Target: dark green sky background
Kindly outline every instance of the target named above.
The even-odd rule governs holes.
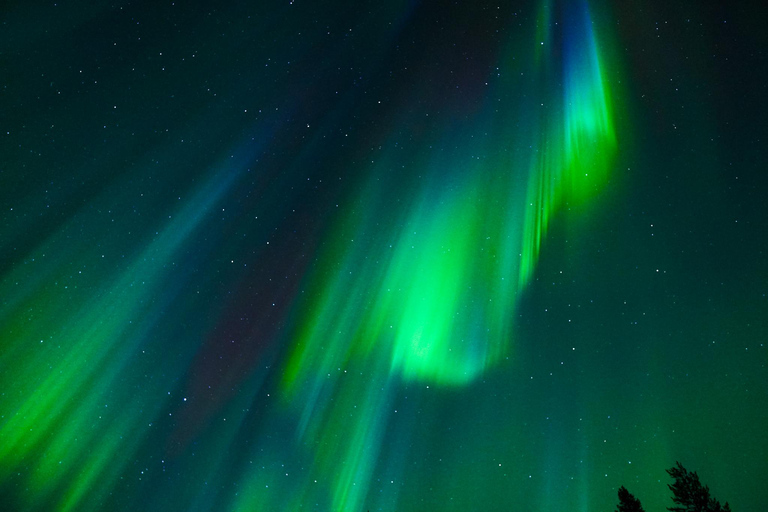
[[[665,470],[679,460],[737,512],[763,510],[768,499],[768,183],[766,176],[766,8],[758,2],[471,1],[245,2],[127,1],[102,2],[13,2],[0,5],[0,510],[166,510],[612,511],[621,484],[640,499],[648,512],[671,506]]]

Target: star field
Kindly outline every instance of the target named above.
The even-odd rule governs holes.
[[[636,4],[595,1],[453,2],[152,2],[119,0],[111,3],[35,2],[4,6],[0,36],[0,401],[0,509],[18,511],[233,511],[614,510],[618,487],[625,486],[651,511],[671,506],[665,470],[679,460],[735,510],[759,510],[768,498],[762,481],[768,459],[768,181],[765,176],[766,42],[761,5],[658,2]]]

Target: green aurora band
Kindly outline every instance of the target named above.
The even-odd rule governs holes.
[[[355,357],[380,359],[383,354],[391,362],[390,373],[404,378],[454,386],[469,382],[509,353],[510,320],[516,297],[530,280],[550,218],[564,203],[577,204],[595,196],[607,178],[616,150],[611,101],[589,15],[572,13],[576,27],[569,27],[564,43],[563,98],[535,121],[540,135],[531,162],[458,163],[456,158],[438,158],[426,163],[424,187],[403,209],[402,217],[385,227],[377,214],[387,199],[378,196],[376,184],[385,170],[372,169],[369,188],[358,204],[359,217],[338,227],[338,244],[324,256],[327,263],[314,279],[316,301],[307,310],[297,336],[297,348],[290,361],[285,380],[290,388],[299,374],[320,374]],[[541,87],[553,82],[552,71],[541,69]],[[528,169],[527,184],[521,185],[520,169]],[[545,56],[542,69],[552,66],[550,57]],[[549,49],[554,43],[549,39],[540,43]],[[371,260],[371,251],[380,256]]]
[[[93,509],[101,493],[107,493],[119,477],[128,461],[117,454],[134,452],[163,404],[158,403],[148,410],[141,406],[141,399],[162,393],[163,384],[151,385],[135,382],[136,389],[123,388],[118,379],[124,376],[123,370],[143,355],[139,348],[157,320],[157,312],[165,308],[175,297],[173,290],[163,289],[159,273],[166,271],[215,202],[226,192],[236,174],[215,173],[210,182],[199,189],[193,200],[168,216],[169,220],[140,254],[136,255],[125,271],[97,296],[83,299],[80,308],[71,311],[71,296],[47,288],[32,294],[14,293],[19,302],[4,311],[26,311],[28,315],[0,316],[8,332],[18,340],[40,340],[38,345],[16,343],[2,353],[0,361],[9,382],[14,382],[17,393],[4,395],[3,410],[14,412],[4,414],[0,432],[0,461],[0,479],[6,479],[15,468],[31,464],[29,485],[33,498],[29,508],[34,509],[47,501],[49,492],[63,492],[56,509],[62,511]],[[20,282],[52,277],[53,288],[77,288],[67,264],[50,260],[33,270],[25,265],[2,282],[2,289],[6,292]],[[52,247],[67,245],[60,240],[54,240],[36,249],[29,261],[45,260]],[[88,211],[89,207],[63,228],[60,238],[69,238]],[[61,320],[53,329],[49,322],[36,321],[41,315]],[[105,212],[109,200],[118,190],[111,190],[103,197]],[[104,410],[95,423],[91,411]],[[116,404],[117,415],[109,410],[109,403]],[[78,476],[73,482],[68,478],[72,473]],[[13,364],[19,360],[27,361],[25,365]],[[44,368],[48,371],[29,371],[34,368]],[[86,269],[98,274],[102,269]]]
[[[473,117],[474,133],[493,132],[490,137],[460,141],[458,128],[435,137],[453,150],[424,152],[417,172],[406,179],[396,206],[378,183],[389,178],[391,162],[385,157],[365,171],[368,177],[352,214],[336,220],[315,268],[305,277],[306,292],[293,309],[294,328],[284,336],[290,351],[280,376],[281,403],[266,415],[265,423],[276,429],[289,425],[291,441],[280,448],[254,438],[249,465],[238,468],[241,490],[226,503],[226,510],[300,510],[305,503],[319,504],[319,510],[361,510],[365,504],[395,509],[394,497],[378,503],[372,493],[372,476],[397,413],[417,422],[416,408],[394,411],[397,392],[414,385],[448,392],[470,385],[514,356],[514,314],[518,300],[532,278],[551,220],[565,205],[584,204],[596,197],[609,177],[617,150],[612,94],[615,82],[607,78],[605,57],[585,3],[562,8],[562,34],[551,30],[555,6],[542,4],[538,36],[523,53],[534,55],[527,100],[502,110],[488,98]],[[170,210],[166,224],[118,272],[95,262],[100,294],[71,296],[74,270],[68,263],[87,251],[87,242],[69,244],[69,252],[46,264],[52,247],[65,247],[93,208],[107,211],[120,186],[80,213],[29,256],[36,269],[21,266],[2,278],[0,293],[9,298],[0,314],[4,338],[0,364],[5,382],[13,382],[13,392],[3,393],[0,423],[0,482],[6,482],[24,469],[27,494],[17,510],[36,510],[55,502],[57,512],[96,510],[113,489],[167,403],[152,397],[164,396],[194,357],[194,343],[189,353],[165,357],[166,380],[151,382],[126,379],[128,364],[140,364],[145,342],[160,314],[180,300],[162,277],[199,234],[199,226],[236,179],[216,170],[195,190],[189,203]],[[226,463],[225,455],[246,419],[247,398],[230,405],[226,432],[202,455],[213,482]],[[285,452],[293,452],[307,471],[300,482],[280,479]],[[403,435],[403,449],[391,450],[388,473],[401,473],[408,437]],[[502,55],[498,66],[506,77],[520,74],[519,64]],[[261,375],[243,383],[245,397],[254,397],[262,384]],[[504,140],[524,141],[528,153],[504,151]],[[214,505],[201,498],[186,509],[207,511]],[[189,320],[204,330],[205,319]],[[105,410],[96,420],[91,411]]]
[[[535,42],[537,94],[553,103],[531,115],[529,129],[510,136],[533,139],[530,158],[491,157],[466,159],[460,154],[429,156],[424,163],[419,191],[399,205],[400,216],[386,223],[379,212],[388,207],[378,184],[386,175],[389,161],[371,169],[369,184],[356,206],[354,219],[342,219],[335,231],[336,244],[328,249],[308,286],[314,299],[300,312],[294,350],[283,375],[288,407],[300,404],[299,441],[324,440],[314,472],[319,476],[333,473],[337,460],[347,461],[333,483],[331,510],[358,510],[364,502],[389,416],[384,411],[394,387],[420,382],[428,386],[454,387],[468,384],[513,354],[513,317],[517,299],[532,277],[550,220],[563,205],[580,205],[596,196],[609,177],[617,149],[611,93],[587,5],[565,6],[565,28],[559,40],[549,30]],[[543,4],[539,27],[549,27],[552,5]],[[493,124],[494,105],[485,105],[484,121]],[[494,147],[470,147],[474,154],[493,154]],[[353,419],[349,417],[349,403],[360,403]],[[341,369],[354,369],[355,376],[342,374]],[[296,505],[313,499],[302,495]]]

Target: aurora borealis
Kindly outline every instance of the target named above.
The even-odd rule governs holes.
[[[21,3],[2,8],[0,107],[0,510],[23,511],[294,511],[614,510],[618,487],[625,485],[650,512],[670,505],[665,468],[680,460],[736,511],[759,510],[768,499],[762,480],[768,469],[768,181],[765,176],[765,9],[747,4],[719,6],[696,3],[540,0],[519,2],[340,2],[169,2]]]

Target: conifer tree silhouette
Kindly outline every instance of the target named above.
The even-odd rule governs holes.
[[[699,478],[696,472],[689,473],[680,462],[676,462],[676,467],[671,468],[666,472],[676,481],[668,486],[674,495],[672,499],[676,506],[667,508],[672,512],[730,512],[730,508],[727,501],[723,507],[718,501],[711,497],[708,486],[704,486],[700,483]]]
[[[639,500],[632,495],[623,485],[618,491],[619,504],[618,508],[616,512],[644,512],[644,511]]]

